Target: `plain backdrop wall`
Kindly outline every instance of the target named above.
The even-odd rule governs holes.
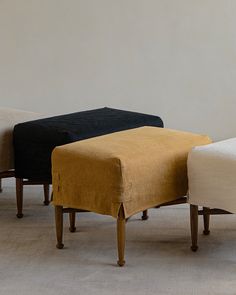
[[[215,139],[219,139],[236,136],[236,16],[236,0],[0,0],[0,105],[52,114],[64,113],[104,106],[133,110],[161,115],[168,127],[209,134]]]

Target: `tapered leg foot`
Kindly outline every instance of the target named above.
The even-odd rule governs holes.
[[[56,246],[58,249],[63,249],[64,248],[64,244],[62,243],[59,244],[58,242]]]
[[[43,185],[44,187],[44,205],[46,205],[46,206],[50,204],[49,193],[50,189],[50,185],[49,184],[45,184]]]
[[[70,227],[69,230],[71,233],[76,232],[76,227],[72,227],[74,228]]]
[[[62,244],[63,238],[63,207],[61,206],[55,206],[55,219],[56,227],[57,245],[55,246],[59,249],[62,249],[64,246],[63,242]]]
[[[198,248],[197,244],[198,238],[198,206],[194,205],[190,205],[190,215],[191,233],[191,237],[192,243],[191,250],[194,252],[196,252]]]
[[[191,246],[191,250],[194,252],[196,252],[198,250],[198,246]]]
[[[142,220],[147,220],[149,218],[148,214],[148,210],[144,210],[142,216]]]
[[[70,232],[75,232],[76,231],[75,222],[76,216],[76,212],[71,212],[70,214],[69,212],[70,226],[69,228]]]
[[[24,215],[22,213],[18,213],[16,215],[18,219],[19,217],[19,219],[23,218]]]
[[[16,193],[17,209],[17,215],[16,213],[17,218],[22,218],[23,216],[23,211],[22,213],[23,205],[23,179],[19,178],[16,178]]]
[[[121,207],[119,213],[119,215],[117,219],[117,237],[118,255],[118,259],[117,264],[122,267],[123,266],[125,265],[124,255],[125,249],[125,229],[126,221],[124,213],[123,207]]]
[[[210,231],[208,230],[203,230],[203,234],[205,235],[209,235],[210,233]]]
[[[117,262],[118,266],[123,267],[125,264],[125,260],[122,261],[118,260]]]
[[[203,215],[204,227],[203,234],[205,235],[209,235],[210,233],[209,227],[210,217],[209,208],[205,207],[203,207]]]

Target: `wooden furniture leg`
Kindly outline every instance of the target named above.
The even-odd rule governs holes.
[[[49,184],[45,184],[43,185],[44,189],[44,205],[49,205],[50,202],[49,197],[50,185]]]
[[[0,194],[2,191],[2,179],[0,177]]]
[[[204,229],[203,234],[205,235],[209,235],[210,231],[209,229],[210,213],[209,208],[205,207],[203,207],[203,213]]]
[[[16,216],[19,218],[22,218],[23,216],[22,210],[23,206],[23,179],[19,178],[16,178],[16,194],[17,208],[17,212]]]
[[[76,212],[70,212],[69,214],[70,226],[69,228],[70,232],[75,232],[76,230],[75,224],[76,216]]]
[[[124,257],[125,245],[125,229],[126,221],[125,219],[123,207],[121,207],[119,213],[117,220],[117,237],[118,255],[118,259],[117,264],[122,267],[125,263]]]
[[[191,235],[192,243],[191,250],[194,252],[196,252],[198,248],[197,244],[198,236],[198,206],[194,205],[190,205],[190,215],[191,231]]]
[[[148,214],[148,210],[144,210],[142,216],[142,220],[147,220],[149,218]]]
[[[62,244],[63,238],[63,207],[61,206],[55,206],[55,219],[56,229],[57,243],[56,247],[59,249],[62,249],[64,246],[63,242]]]

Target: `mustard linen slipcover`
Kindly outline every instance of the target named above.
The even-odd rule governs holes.
[[[53,198],[53,205],[74,208],[83,209],[102,214],[118,217],[119,209],[123,205],[125,216],[126,218],[134,214],[157,205],[174,200],[186,195],[187,191],[187,157],[188,153],[194,146],[207,144],[212,141],[206,136],[155,127],[142,127],[93,138],[54,148],[52,156]]]

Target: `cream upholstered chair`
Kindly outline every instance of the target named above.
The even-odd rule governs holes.
[[[2,179],[9,177],[14,177],[14,162],[13,139],[13,129],[16,124],[23,122],[37,119],[43,116],[37,113],[36,113],[7,108],[0,107],[0,189],[2,192]]]
[[[232,138],[227,140],[222,141],[203,146],[196,147],[189,153],[188,162],[189,197],[191,222],[192,251],[197,251],[198,247],[197,241],[198,239],[198,215],[203,215],[204,221],[204,235],[208,235],[210,233],[209,228],[209,221],[210,215],[236,213],[236,183],[235,179],[236,173],[236,138]],[[198,210],[198,206],[203,207],[201,210]]]

